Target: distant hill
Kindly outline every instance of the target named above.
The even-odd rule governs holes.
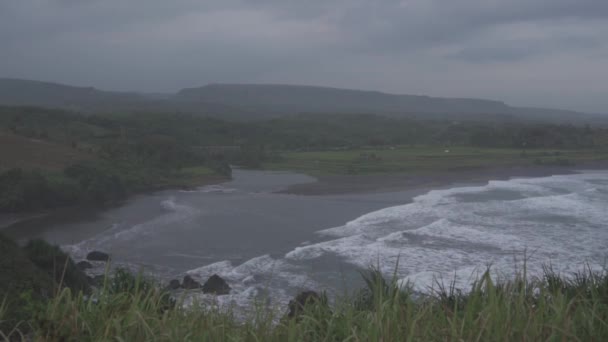
[[[380,92],[308,86],[279,85],[229,84],[211,84],[203,87],[183,89],[174,97],[181,100],[202,101],[209,103],[220,103],[244,109],[250,112],[274,116],[298,113],[370,113],[395,117],[403,117],[419,119],[442,119],[488,121],[531,121],[565,123],[597,123],[608,124],[608,116],[596,115],[564,110],[537,108],[524,108],[512,107],[499,101],[463,98],[444,98],[424,96],[388,94]]]
[[[434,113],[509,114],[510,108],[502,102],[476,99],[442,98],[408,95],[396,95],[379,92],[308,86],[280,85],[217,84],[212,84],[198,88],[183,89],[177,93],[176,98],[198,101],[222,103],[240,107],[255,111],[268,111],[276,113],[326,112],[341,113],[371,113],[397,115],[408,113]]]
[[[68,109],[81,112],[139,111],[146,112],[178,112],[232,119],[256,120],[305,113],[342,113],[373,114],[404,118],[491,121],[530,121],[583,124],[608,124],[608,116],[587,114],[571,111],[537,108],[522,108],[512,107],[500,101],[462,98],[444,98],[424,96],[387,94],[380,92],[309,86],[242,84],[211,84],[203,87],[183,89],[175,94],[152,94],[102,91],[91,87],[77,87],[45,82],[0,78],[0,105],[21,105]]]
[[[0,105],[11,106],[34,106],[65,109],[86,113],[93,113],[119,111],[180,112],[194,113],[204,115],[212,115],[219,113],[228,117],[236,117],[244,115],[241,110],[229,107],[219,103],[213,103],[207,104],[200,101],[193,102],[189,101],[173,101],[174,94],[143,94],[132,92],[114,92],[98,90],[92,87],[78,87],[54,83],[37,81],[5,78],[0,78]]]
[[[131,104],[133,105],[144,101],[143,97],[137,94],[133,93],[107,92],[98,90],[92,87],[77,87],[53,83],[27,80],[0,78],[0,103],[4,105],[19,106],[19,105],[63,108],[86,111],[91,110],[103,110],[107,108],[119,107]]]
[[[567,110],[542,108],[522,107],[512,107],[512,112],[514,116],[523,119],[537,121],[547,121],[559,123],[577,123],[602,124],[608,124],[608,115],[585,113]]]

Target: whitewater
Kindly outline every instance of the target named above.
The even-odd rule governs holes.
[[[271,192],[294,183],[315,181],[302,175],[238,171],[234,182],[188,191],[163,192],[136,199],[124,207],[98,215],[90,220],[58,224],[56,229],[46,228],[43,237],[60,242],[77,260],[92,250],[104,250],[112,254],[116,264],[134,269],[144,267],[164,281],[188,274],[202,282],[215,273],[223,277],[233,289],[230,295],[219,297],[220,303],[245,308],[254,301],[265,300],[269,304],[282,306],[299,291],[311,289],[338,295],[361,285],[358,269],[377,266],[390,278],[394,273],[403,284],[409,284],[419,291],[428,291],[439,283],[453,282],[464,290],[489,266],[495,278],[509,279],[525,265],[530,278],[539,275],[543,267],[549,265],[556,271],[567,275],[587,267],[603,271],[608,251],[608,171],[583,171],[577,174],[493,181],[480,185],[433,190],[424,193],[400,192],[381,194],[330,196],[295,196]],[[67,242],[70,230],[96,232]],[[206,294],[189,294],[188,300],[205,300]]]
[[[460,187],[444,190],[434,190],[413,199],[412,203],[390,207],[369,213],[340,226],[318,231],[324,241],[295,248],[279,258],[272,258],[267,255],[253,259],[236,267],[228,262],[221,262],[188,271],[202,278],[217,273],[238,284],[243,284],[243,291],[234,296],[245,294],[246,298],[237,298],[242,303],[252,299],[262,289],[268,291],[269,285],[277,286],[270,293],[280,293],[284,302],[293,292],[286,289],[309,287],[339,293],[341,289],[327,288],[329,281],[318,274],[307,274],[300,271],[306,263],[337,258],[358,268],[377,267],[388,277],[395,275],[418,291],[428,292],[439,284],[453,283],[465,291],[477,277],[489,267],[493,276],[500,280],[508,280],[525,267],[529,277],[539,276],[546,265],[565,276],[586,268],[599,271],[604,270],[608,247],[608,172],[586,172],[580,174],[528,179],[514,179],[506,181],[492,181],[483,186]],[[256,277],[268,282],[255,282]]]

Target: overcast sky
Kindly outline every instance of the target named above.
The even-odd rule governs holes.
[[[235,83],[289,83],[366,89],[400,93],[458,97],[478,97],[502,100],[514,105],[548,106],[608,113],[608,0],[0,0],[0,76],[43,80],[115,90],[135,90],[153,92],[169,92],[214,82]]]

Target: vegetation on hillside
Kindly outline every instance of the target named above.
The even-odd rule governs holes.
[[[0,331],[6,332],[18,325],[20,321],[29,319],[43,307],[63,288],[69,288],[75,293],[86,293],[90,290],[84,274],[78,271],[69,257],[57,247],[40,240],[32,241],[25,247],[21,247],[11,240],[0,233],[0,317]],[[6,337],[0,334],[0,340]]]
[[[179,133],[175,131],[173,136],[155,132],[152,126],[149,131],[141,131],[136,124],[128,127],[129,121],[115,118],[89,117],[56,110],[29,108],[1,108],[0,113],[0,133],[3,142],[2,153],[8,156],[0,165],[0,212],[14,212],[46,209],[75,204],[104,205],[122,200],[129,194],[158,188],[192,186],[229,177],[231,171],[226,161],[195,153],[191,146],[179,141]],[[150,118],[150,122],[155,122],[162,127],[163,121]]]
[[[172,186],[187,186],[231,176],[230,164],[253,168],[289,169],[312,173],[332,173],[341,174],[391,172],[425,172],[439,170],[490,166],[543,164],[568,165],[581,161],[605,159],[608,149],[608,129],[585,126],[463,121],[398,119],[371,115],[339,114],[309,114],[247,123],[226,121],[185,114],[121,113],[88,116],[57,110],[23,107],[0,107],[0,140],[5,143],[0,151],[8,156],[0,164],[0,212],[36,210],[78,203],[104,204],[119,201],[130,193]]]

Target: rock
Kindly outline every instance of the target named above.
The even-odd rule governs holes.
[[[86,261],[81,261],[76,264],[76,265],[79,270],[84,271],[84,270],[93,268],[93,266],[90,262]]]
[[[93,251],[89,253],[88,253],[86,257],[87,260],[92,261],[105,261],[105,262],[109,261],[110,257],[109,254],[103,252],[97,251]]]
[[[102,287],[104,285],[105,277],[104,275],[98,275],[91,277],[92,276],[87,276],[87,279],[90,286],[98,287]]]
[[[179,289],[181,285],[180,284],[179,280],[175,279],[174,279],[170,281],[166,288],[168,290],[175,290]]]
[[[311,305],[320,304],[324,302],[321,297],[316,292],[312,291],[305,291],[298,294],[294,299],[289,302],[288,307],[288,311],[287,318],[297,318],[304,310],[307,305]]]
[[[185,289],[199,289],[202,287],[200,283],[193,279],[190,275],[186,275],[183,279],[181,287]]]
[[[229,294],[231,289],[229,285],[227,284],[225,280],[216,274],[213,274],[202,287],[203,293],[220,295],[224,295]]]

